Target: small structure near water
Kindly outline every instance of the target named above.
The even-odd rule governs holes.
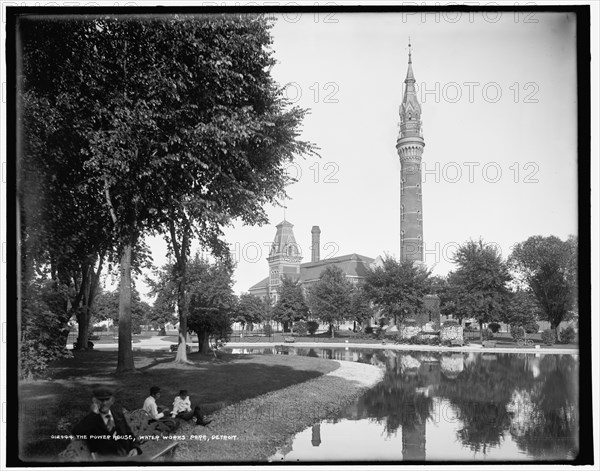
[[[459,325],[457,321],[453,320],[448,320],[443,323],[441,328],[440,335],[440,341],[442,342],[446,341],[455,342],[464,342],[463,335],[463,326]]]

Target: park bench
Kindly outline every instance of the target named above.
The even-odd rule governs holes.
[[[142,450],[142,455],[136,457],[135,461],[154,461],[161,457],[173,452],[179,442],[169,439],[163,438],[163,434],[157,428],[159,422],[150,422],[151,418],[146,411],[142,409],[138,409],[130,412],[126,410],[123,411],[126,419],[133,433],[137,437],[147,437],[152,436],[161,437],[158,439],[140,439],[140,447]],[[59,460],[63,462],[94,461],[85,440],[73,439],[69,444],[66,449],[59,454]]]
[[[482,342],[482,346],[485,348],[495,348],[497,344],[498,343],[494,340],[486,340]]]
[[[459,339],[452,339],[451,342],[451,346],[461,346],[461,348],[464,344],[463,340]]]
[[[284,340],[285,343],[294,343],[295,341],[296,340],[292,337],[285,337]]]

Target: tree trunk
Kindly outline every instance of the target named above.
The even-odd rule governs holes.
[[[483,341],[483,323],[480,319],[479,323],[480,331],[480,340]]]
[[[117,373],[123,373],[135,370],[132,351],[131,320],[131,274],[132,248],[132,244],[130,243],[124,247],[120,263],[121,277],[120,281],[119,312],[118,356]]]
[[[334,327],[333,323],[330,323],[330,329],[331,335],[331,339],[334,339]]]
[[[186,290],[186,272],[185,267],[182,274],[180,270],[180,280],[178,288],[178,301],[179,323],[179,343],[176,357],[174,361],[176,363],[189,363],[187,356],[187,333],[188,329],[187,324],[188,317],[187,313]]]
[[[89,329],[90,325],[89,318],[89,314],[83,305],[79,310],[77,315],[78,327],[78,335],[76,343],[77,345],[77,350],[88,350]]]
[[[198,332],[199,353],[204,354],[210,354],[209,335],[207,332]]]
[[[95,259],[93,263],[86,263],[82,271],[82,281],[83,303],[77,316],[78,320],[79,330],[78,341],[79,349],[84,350],[88,350],[91,317],[92,309],[96,294],[103,265],[104,255],[100,255],[98,262],[98,268],[96,272],[94,269]]]
[[[179,341],[177,354],[173,363],[190,363],[187,357],[187,337],[188,329],[187,325],[188,317],[187,286],[187,259],[189,248],[189,226],[184,227],[180,246],[177,240],[177,234],[175,226],[175,217],[173,214],[169,227],[173,251],[176,261],[176,271],[178,291],[179,337]]]
[[[557,323],[552,321],[551,320],[550,325],[551,330],[553,330],[555,338],[555,342],[558,343],[559,339],[558,332],[558,327],[560,323]]]
[[[83,304],[77,310],[78,331],[77,348],[79,350],[88,350],[89,329],[90,325],[89,310],[87,307],[90,288],[91,278],[89,275],[91,267],[89,263],[83,263],[81,269],[81,285],[80,289],[82,296]]]

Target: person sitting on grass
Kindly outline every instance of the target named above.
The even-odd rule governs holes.
[[[158,429],[163,432],[172,432],[178,428],[178,422],[166,416],[170,410],[162,406],[158,406],[156,401],[161,397],[160,388],[156,386],[152,386],[150,389],[150,395],[144,400],[143,409],[150,415],[151,419],[148,423],[158,422]]]
[[[105,386],[95,386],[92,392],[92,399],[91,412],[82,419],[73,429],[73,435],[86,436],[86,443],[91,454],[93,460],[102,461],[126,460],[142,454],[139,441],[134,435],[121,410],[113,406],[114,402],[113,390]]]
[[[180,390],[179,395],[175,397],[173,404],[173,409],[171,413],[172,417],[187,421],[192,420],[198,425],[206,426],[212,422],[212,420],[205,420],[202,413],[200,406],[196,406],[192,411],[191,404],[187,390]]]

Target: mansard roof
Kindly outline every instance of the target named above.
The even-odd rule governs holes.
[[[373,258],[354,253],[346,255],[324,259],[316,262],[308,262],[300,265],[300,276],[299,278],[301,283],[317,281],[321,273],[329,266],[336,266],[342,270],[346,276],[353,277],[365,277],[368,269],[374,261]],[[269,282],[269,277],[268,276],[248,289],[250,291],[267,289]],[[291,275],[294,279],[296,276]]]
[[[308,262],[300,265],[300,278],[302,282],[313,281],[318,279],[322,271],[329,266],[336,266],[342,270],[346,276],[357,277],[362,277],[366,276],[367,270],[374,259],[366,256],[354,253],[346,255],[324,259],[317,262]]]
[[[251,287],[250,286],[249,291],[268,287],[269,277],[267,277],[265,278]]]

